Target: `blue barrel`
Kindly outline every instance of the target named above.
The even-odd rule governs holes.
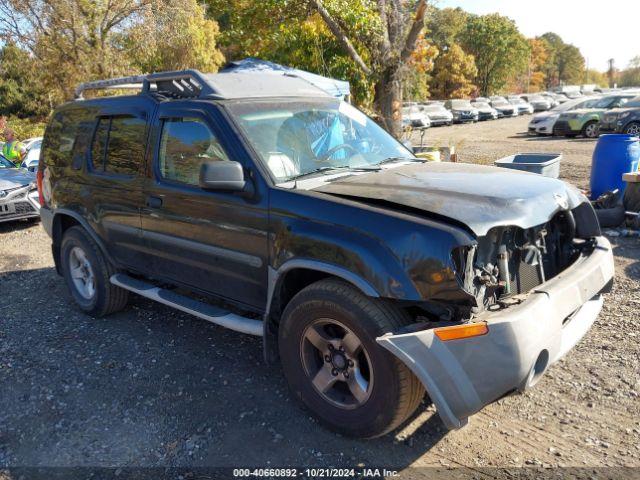
[[[621,194],[624,191],[626,184],[621,178],[624,173],[637,171],[640,158],[640,145],[639,138],[635,136],[622,134],[605,134],[600,137],[595,148],[592,159],[590,186],[591,190],[591,199],[596,199],[604,192],[619,189]]]

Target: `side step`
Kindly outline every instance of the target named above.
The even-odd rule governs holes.
[[[110,276],[110,283],[150,299],[166,305],[229,329],[248,334],[259,336],[263,336],[263,322],[233,314],[221,308],[207,304],[145,282],[131,277],[125,274],[118,273]]]

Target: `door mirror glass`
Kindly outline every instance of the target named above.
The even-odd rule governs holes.
[[[244,172],[241,164],[234,161],[209,161],[201,164],[199,176],[199,184],[202,189],[221,191],[243,191],[246,185],[246,181],[244,177]]]

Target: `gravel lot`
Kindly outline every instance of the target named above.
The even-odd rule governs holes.
[[[640,242],[636,239],[613,237],[617,266],[614,291],[607,296],[603,313],[585,339],[528,393],[504,398],[473,417],[465,429],[447,433],[431,408],[425,405],[406,428],[374,441],[358,441],[338,436],[323,429],[291,400],[279,368],[263,366],[260,339],[231,332],[135,296],[126,310],[106,319],[93,319],[76,309],[60,277],[55,274],[47,235],[37,222],[0,224],[0,386],[0,468],[14,466],[156,466],[160,467],[309,466],[385,466],[417,473],[413,467],[463,467],[470,472],[494,477],[479,467],[554,466],[596,467],[613,466],[640,467],[640,357],[638,324],[640,305]],[[529,118],[517,118],[471,125],[429,129],[427,136],[431,144],[456,144],[461,161],[489,163],[499,157],[523,151],[562,152],[562,177],[586,188],[594,141],[530,138],[522,135]]]

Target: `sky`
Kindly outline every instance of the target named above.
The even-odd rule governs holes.
[[[538,36],[549,31],[557,33],[565,42],[577,46],[588,62],[589,68],[604,71],[608,69],[608,58],[614,58],[616,68],[621,69],[626,68],[632,57],[640,56],[640,0],[538,0],[534,2],[518,0],[434,0],[434,4],[439,7],[460,7],[468,12],[477,14],[498,13],[514,20],[523,34],[528,37]]]

